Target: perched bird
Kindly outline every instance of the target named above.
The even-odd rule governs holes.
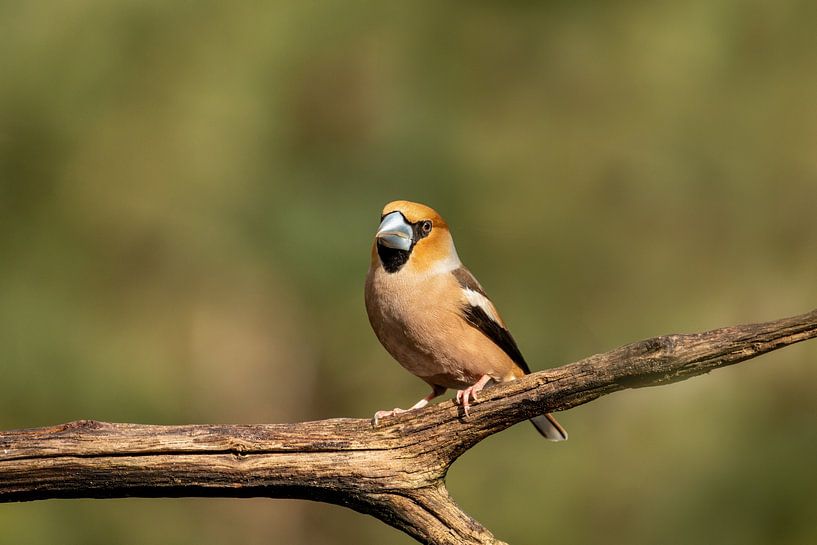
[[[468,415],[471,401],[478,401],[478,393],[491,381],[500,382],[511,381],[531,372],[529,367],[495,307],[477,280],[460,262],[447,224],[436,211],[427,206],[407,201],[394,201],[384,207],[372,250],[371,263],[365,283],[365,301],[369,319],[376,335],[388,352],[406,369],[430,385],[432,391],[408,410],[422,408],[449,388],[457,390],[456,400]],[[542,435],[552,441],[567,440],[567,433],[549,413],[530,420]],[[390,411],[378,411],[373,421],[405,411],[397,408]]]

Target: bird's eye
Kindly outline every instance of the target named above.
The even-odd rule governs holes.
[[[422,222],[421,227],[423,233],[427,235],[431,232],[432,228],[432,222],[428,220]]]

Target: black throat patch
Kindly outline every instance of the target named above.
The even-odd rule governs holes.
[[[377,251],[384,269],[388,273],[393,273],[399,271],[409,259],[413,246],[408,250],[404,250],[387,247],[378,243],[377,246]]]

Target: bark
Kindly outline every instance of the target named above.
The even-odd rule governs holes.
[[[163,426],[79,421],[52,427],[0,432],[0,502],[40,500],[51,498],[171,497],[194,496],[300,498],[339,504],[374,516],[427,544],[496,544],[503,543],[451,501],[445,486],[446,471],[461,454],[492,434],[541,413],[566,410],[619,390],[672,383],[727,366],[817,336],[817,310],[802,315],[765,323],[729,327],[696,334],[662,336],[630,344],[605,353],[484,390],[468,417],[451,401],[384,419],[377,428],[368,420],[342,418],[292,424],[252,425],[197,425]]]

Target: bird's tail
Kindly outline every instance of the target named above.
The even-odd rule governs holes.
[[[547,413],[542,415],[535,417],[530,420],[540,434],[547,439],[555,442],[568,440],[568,435],[565,430],[551,414]]]

